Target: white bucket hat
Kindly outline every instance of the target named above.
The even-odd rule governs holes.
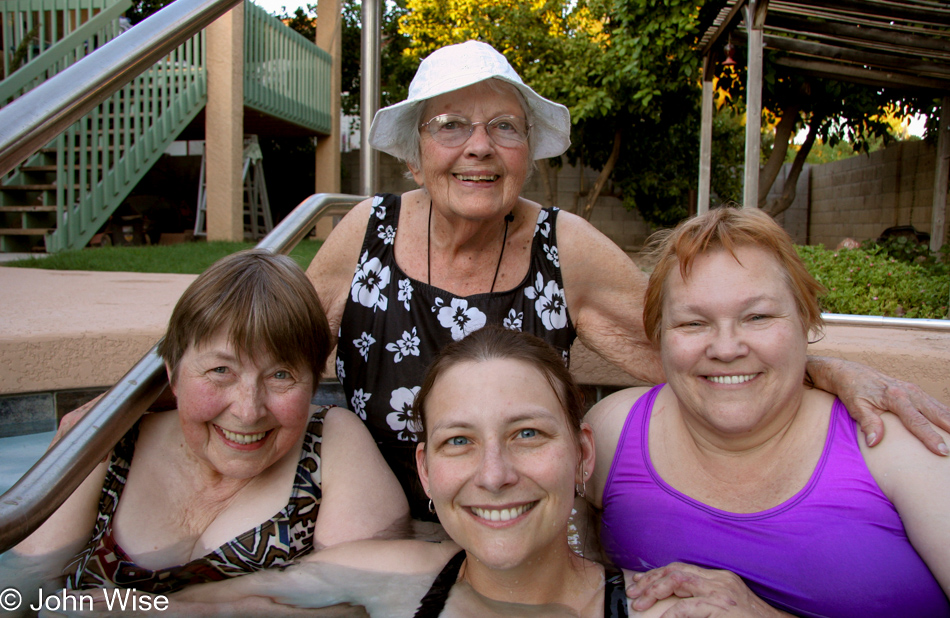
[[[400,141],[398,128],[406,122],[415,122],[414,112],[417,106],[432,98],[493,78],[509,83],[521,92],[531,110],[532,118],[531,141],[535,160],[558,156],[570,147],[570,114],[566,107],[542,97],[524,83],[503,55],[486,43],[475,41],[441,47],[422,61],[409,87],[408,98],[401,102],[382,109],[376,113],[370,129],[369,141],[372,147],[404,160],[411,158],[412,154],[406,151],[408,145]]]

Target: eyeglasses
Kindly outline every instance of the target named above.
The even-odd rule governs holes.
[[[433,139],[446,146],[455,147],[463,145],[471,136],[474,132],[476,125],[484,125],[488,134],[497,145],[505,147],[515,147],[526,142],[530,127],[524,119],[507,115],[497,117],[487,122],[473,122],[462,116],[451,114],[444,114],[435,117],[420,126],[420,129],[426,129]]]

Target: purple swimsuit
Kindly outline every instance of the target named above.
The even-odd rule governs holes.
[[[735,572],[743,578],[751,590],[775,607],[801,616],[882,617],[905,616],[950,616],[950,605],[941,588],[909,542],[898,513],[871,476],[858,445],[857,426],[839,400],[834,402],[825,448],[807,485],[788,501],[766,511],[744,514],[730,513],[700,503],[665,483],[652,466],[649,451],[649,422],[655,399],[663,385],[656,386],[639,399],[628,414],[604,490],[601,539],[608,554],[618,566],[642,572],[676,561]]]

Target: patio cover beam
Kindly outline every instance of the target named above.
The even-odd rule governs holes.
[[[918,89],[936,91],[950,91],[950,80],[946,80],[918,77],[896,72],[878,71],[855,67],[851,67],[829,62],[799,60],[795,58],[777,58],[774,63],[796,69],[801,73],[806,73],[822,77],[836,78],[874,86]]]
[[[928,6],[922,5],[909,6],[907,2],[897,2],[890,0],[835,0],[832,4],[825,0],[793,0],[790,4],[813,7],[819,10],[847,14],[859,17],[870,17],[878,20],[895,21],[907,21],[942,26],[950,15],[950,8],[933,5]]]
[[[913,54],[947,56],[950,43],[950,33],[946,33],[943,37],[939,36],[939,32],[927,31],[928,37],[918,33],[916,28],[910,31],[887,30],[870,25],[863,24],[857,30],[854,23],[836,23],[832,21],[818,21],[805,19],[787,14],[781,13],[779,9],[773,9],[769,20],[770,30],[782,30],[790,34],[813,35],[817,38],[830,38],[863,46],[888,49]]]
[[[925,62],[913,56],[909,57],[892,54],[884,54],[815,42],[772,35],[765,35],[764,39],[767,47],[813,58],[844,61],[854,65],[915,72],[919,75],[940,78],[950,78],[950,66],[931,62]]]

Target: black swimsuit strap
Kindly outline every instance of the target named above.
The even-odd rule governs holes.
[[[622,571],[612,566],[604,566],[605,581],[604,598],[604,618],[626,618],[628,615],[628,603],[626,594],[624,577]]]
[[[451,590],[457,581],[460,570],[466,556],[465,550],[457,553],[443,568],[422,600],[414,618],[438,618],[444,608]],[[604,570],[605,578],[604,601],[604,618],[626,618],[628,614],[628,604],[623,573],[615,567],[607,566]]]
[[[438,618],[445,606],[449,593],[457,581],[460,570],[467,554],[462,550],[455,555],[443,568],[422,600],[414,618]]]

